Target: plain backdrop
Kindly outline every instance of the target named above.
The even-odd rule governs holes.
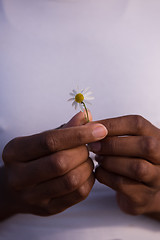
[[[0,153],[8,141],[14,137],[31,134],[54,128],[69,120],[76,112],[68,101],[69,92],[78,85],[80,89],[90,86],[95,98],[90,109],[95,120],[129,114],[141,114],[158,126],[160,126],[160,110],[159,106],[160,90],[160,1],[156,0],[26,0],[0,0],[0,140]],[[5,240],[24,239],[45,240],[77,239],[128,240],[145,238],[146,240],[159,239],[160,235],[158,223],[143,216],[133,217],[122,213],[117,206],[114,192],[102,185],[96,184],[88,199],[61,214],[47,218],[42,218],[29,215],[18,215],[0,224],[0,239]]]

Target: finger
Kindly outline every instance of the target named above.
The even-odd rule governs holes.
[[[86,199],[90,192],[94,184],[95,178],[94,180],[94,175],[92,174],[85,183],[81,186],[75,191],[62,197],[53,199],[50,201],[46,208],[47,208],[47,211],[51,214],[55,214],[61,212],[70,207]]]
[[[88,121],[88,120],[86,119],[85,112],[80,111],[80,112],[75,115],[68,123],[64,125],[64,128],[66,128],[70,127],[83,125],[89,122]],[[90,111],[88,110],[89,121],[92,121],[92,116]]]
[[[123,194],[129,199],[131,199],[133,203],[140,206],[146,204],[148,200],[150,200],[152,193],[153,195],[154,190],[153,190],[149,187],[136,181],[130,179],[117,174],[111,173],[107,171],[100,167],[99,167],[96,169],[95,176],[100,183],[102,183],[116,191]]]
[[[160,187],[160,178],[159,180],[160,172],[160,168],[143,159],[137,158],[118,157],[114,157],[108,156],[109,157],[103,156],[96,156],[96,161],[97,159],[101,167],[109,172],[123,176],[145,184],[151,187],[158,188]]]
[[[146,192],[143,188],[136,188],[132,194],[133,195],[127,196],[119,192],[117,192],[116,197],[117,197],[117,201],[121,210],[128,214],[135,215],[141,215],[149,212],[153,212],[151,208],[152,204],[151,203],[151,197],[153,200],[153,194],[151,194],[148,190],[148,188]]]
[[[83,184],[84,184],[92,173],[93,171],[93,163],[90,158],[87,161],[83,163],[79,166],[63,176],[54,179],[40,184],[35,187],[34,192],[32,190],[28,191],[29,198],[32,199],[41,199],[41,200],[45,199],[49,199],[57,197],[60,197],[75,191],[77,189]]]
[[[159,152],[160,147],[160,143],[156,138],[145,136],[129,136],[127,137],[108,137],[101,141],[95,143],[89,144],[89,150],[95,153],[104,155],[113,156],[136,157],[143,158],[152,162],[156,164],[160,164],[160,150]]]
[[[159,132],[159,129],[154,126],[147,120],[141,116],[137,115],[127,115],[129,116],[125,116],[114,118],[97,121],[100,123],[104,125],[108,130],[108,136],[115,136],[132,135],[136,135],[153,136],[157,136],[157,132]]]
[[[54,178],[59,177],[66,174],[68,172],[80,165],[88,159],[88,152],[87,147],[84,145],[79,147],[72,149],[61,151],[47,156],[34,161],[31,161],[26,164],[27,163],[23,163],[17,164],[17,165],[15,169],[14,179],[12,179],[12,185],[14,180],[14,185],[18,186],[19,189],[26,187],[32,186]]]
[[[107,135],[107,129],[101,124],[91,123],[82,126],[78,126],[64,129],[60,129],[47,131],[42,133],[26,137],[22,137],[14,139],[6,146],[3,152],[3,156],[4,162],[21,161],[25,161],[34,160],[41,157],[51,154],[55,152],[72,148],[79,146],[102,139]]]

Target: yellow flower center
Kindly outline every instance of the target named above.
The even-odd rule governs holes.
[[[83,94],[79,93],[77,95],[76,93],[75,100],[77,103],[82,103],[84,99],[84,98]]]

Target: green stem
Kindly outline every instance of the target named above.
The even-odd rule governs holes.
[[[89,119],[88,111],[86,106],[84,102],[81,102],[85,109],[86,114],[85,118],[86,117],[87,122],[90,122]]]

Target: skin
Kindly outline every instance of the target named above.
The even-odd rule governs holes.
[[[30,136],[16,138],[10,141],[4,149],[3,154],[3,159],[5,166],[0,169],[0,219],[1,221],[17,213],[30,213],[42,216],[47,216],[59,213],[83,200],[87,197],[93,186],[95,179],[93,172],[93,162],[89,157],[89,153],[86,144],[102,139],[107,135],[107,130],[102,124],[96,123],[91,123],[87,124],[83,113],[78,113],[75,117],[60,129],[57,129]]]
[[[160,130],[154,126],[147,120],[140,116],[129,115],[131,116],[126,116],[99,121],[99,123],[104,124],[108,130],[108,134],[106,138],[96,143],[90,144],[90,150],[96,154],[96,159],[99,165],[96,169],[95,175],[98,181],[114,189],[117,193],[117,200],[120,207],[126,213],[134,215],[145,214],[160,220],[160,147]]]
[[[86,124],[85,118],[79,113],[59,131],[53,130],[28,137],[18,138],[11,141],[4,150],[3,156],[6,167],[0,169],[0,192],[2,193],[0,199],[0,219],[2,220],[16,213],[32,213],[38,215],[48,216],[63,211],[67,208],[81,201],[87,197],[94,183],[93,167],[92,162],[88,156],[88,151],[85,144],[90,142],[89,149],[96,154],[96,159],[99,164],[95,172],[95,176],[99,182],[109,186],[117,192],[117,200],[121,209],[127,213],[134,215],[145,214],[156,219],[160,220],[160,129],[157,128],[141,116],[125,116],[117,118],[107,119],[97,122],[104,125],[108,129],[108,136],[97,142],[98,139],[93,136],[93,129],[96,124]],[[84,124],[86,126],[75,127]],[[105,135],[107,134],[107,130],[105,130]]]

